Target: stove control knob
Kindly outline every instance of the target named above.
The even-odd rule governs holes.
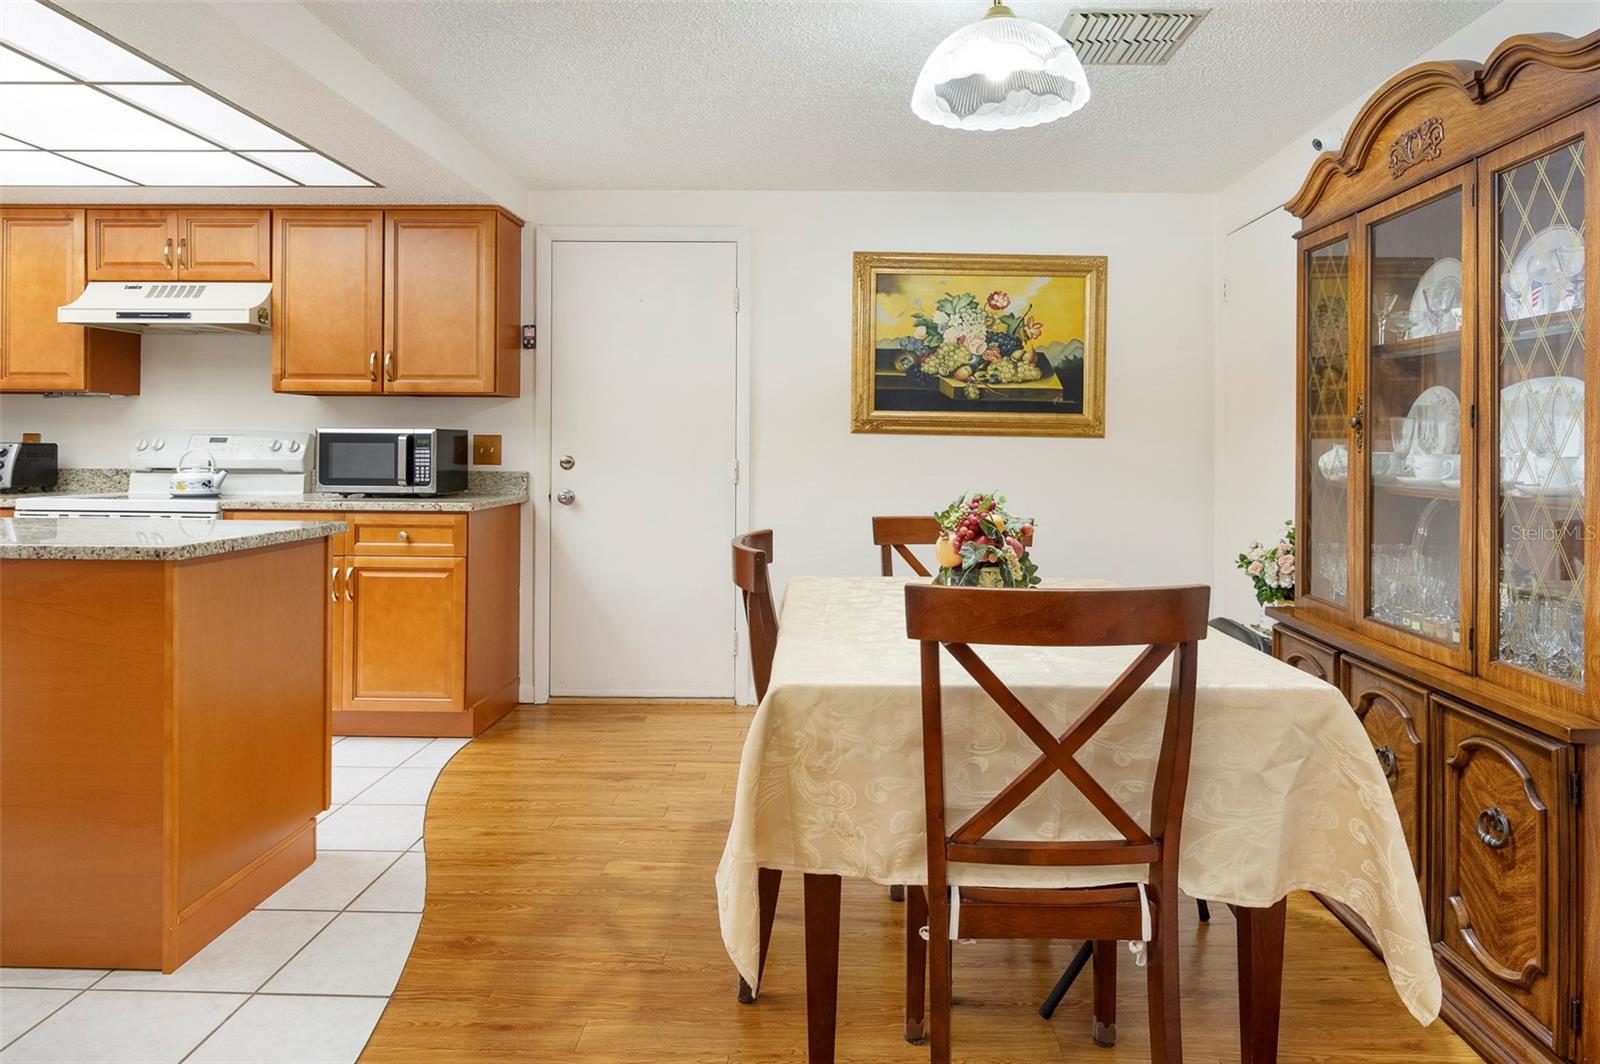
[[[140,437],[136,444],[136,450],[143,451],[149,447],[150,443],[148,439]]]
[[[154,450],[159,451],[163,449],[165,445],[165,441],[164,438],[157,438],[154,442],[152,446]]]
[[[270,444],[270,450],[277,453],[282,447],[284,442],[280,439],[273,439]]]
[[[289,449],[291,453],[297,453],[301,448],[301,444],[299,440],[294,440],[289,443]]]

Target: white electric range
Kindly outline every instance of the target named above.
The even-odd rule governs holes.
[[[307,431],[208,431],[186,430],[151,430],[139,433],[130,449],[130,486],[127,494],[22,497],[15,502],[15,517],[108,517],[183,518],[215,516],[221,512],[221,499],[291,497],[313,491],[314,433]],[[218,497],[172,497],[171,477],[185,457],[191,460],[185,464],[203,464],[206,454],[214,460],[218,469],[226,471]]]

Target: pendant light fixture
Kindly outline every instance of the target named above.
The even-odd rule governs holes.
[[[1086,104],[1090,95],[1086,74],[1072,47],[1053,29],[1018,17],[1008,7],[996,0],[981,21],[955,31],[936,48],[925,63],[913,91],[912,110],[918,117],[943,127],[967,130],[1007,130],[1043,124],[1069,115]]]

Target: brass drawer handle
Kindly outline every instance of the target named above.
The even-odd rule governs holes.
[[[192,268],[192,258],[188,251],[186,238],[180,238],[178,242],[178,247],[177,251],[179,264],[181,268]]]
[[[345,594],[347,602],[353,602],[355,597],[354,592],[353,567],[346,567],[344,585]]]
[[[164,241],[162,252],[164,266],[170,269],[173,265],[172,256],[173,241],[170,237]]]
[[[333,566],[330,575],[330,601],[337,603],[339,597],[338,580],[339,566]]]
[[[1479,838],[1486,847],[1496,850],[1503,848],[1509,840],[1511,831],[1509,821],[1505,813],[1498,806],[1483,810],[1478,816],[1477,827]]]
[[[1375,748],[1375,753],[1386,779],[1393,780],[1397,778],[1399,769],[1396,755],[1392,747],[1386,745]]]
[[[369,380],[373,381],[377,381],[377,351],[370,352],[367,367]]]
[[[384,377],[386,381],[391,382],[396,380],[394,365],[394,356],[392,351],[385,352],[383,362]]]

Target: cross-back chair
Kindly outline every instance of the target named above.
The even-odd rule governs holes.
[[[932,573],[908,547],[915,545],[933,545],[942,532],[936,517],[930,516],[876,516],[872,518],[873,542],[880,547],[881,576],[894,576],[894,557],[897,553],[918,577],[931,577]],[[1021,535],[1024,546],[1032,546],[1032,530]]]
[[[764,698],[769,683],[778,634],[778,622],[770,585],[769,568],[773,553],[773,533],[770,529],[744,533],[732,539],[732,566],[734,583],[741,593],[749,635],[754,686],[758,702]],[[762,868],[757,870],[760,924],[757,986],[753,988],[741,977],[739,981],[738,999],[745,1004],[755,1000],[768,951],[781,879],[781,870]]]
[[[1205,638],[1209,588],[999,590],[908,585],[905,589],[908,637],[921,642],[924,772],[928,846],[927,894],[914,890],[907,916],[919,917],[925,906],[928,935],[926,950],[908,924],[907,1037],[920,1032],[923,1010],[922,953],[931,972],[930,1040],[932,1064],[950,1061],[951,929],[950,864],[1055,867],[1148,865],[1148,881],[1087,888],[1039,889],[969,886],[958,888],[960,938],[1063,938],[1095,941],[1096,1041],[1114,1040],[1114,1017],[1103,1015],[1103,1004],[1113,1005],[1116,941],[1148,941],[1145,948],[1150,1004],[1151,1058],[1154,1064],[1178,1064],[1182,1060],[1178,973],[1178,852],[1189,770],[1199,640]],[[945,813],[941,646],[1041,751],[1033,763],[962,824],[948,825]],[[974,646],[1141,647],[1133,661],[1058,737],[1025,706],[974,650]],[[1140,824],[1080,765],[1075,756],[1170,657],[1173,665],[1148,827]],[[1059,775],[1107,821],[1114,837],[1083,841],[1020,841],[991,837],[998,825],[1042,786]]]

